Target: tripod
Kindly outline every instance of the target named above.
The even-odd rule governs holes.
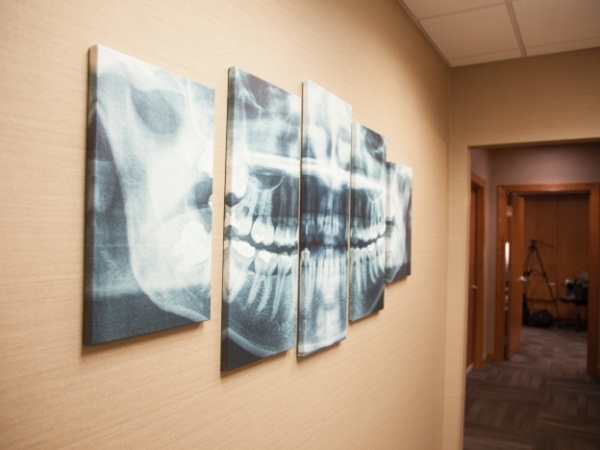
[[[529,277],[533,271],[533,261],[536,257],[543,277],[552,301],[556,310],[557,315],[560,319],[560,312],[557,305],[557,299],[552,289],[540,255],[537,246],[538,242],[554,249],[554,246],[545,242],[532,239],[529,246],[527,255],[524,264],[523,275],[521,279],[524,281],[523,300],[524,317],[530,317],[529,309],[527,305],[528,297],[527,298]]]

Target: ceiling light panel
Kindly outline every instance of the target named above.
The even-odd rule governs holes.
[[[517,56],[519,55],[518,45],[507,9],[503,1],[501,5],[449,15],[420,20],[421,25],[435,44],[448,60],[474,57],[482,55],[498,54],[515,51]]]
[[[522,0],[512,2],[526,50],[528,55],[542,54],[600,46],[600,0]]]

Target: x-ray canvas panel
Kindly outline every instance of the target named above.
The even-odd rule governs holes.
[[[234,66],[229,71],[224,247],[222,338],[221,370],[231,370],[295,347],[297,338],[298,220],[300,166],[300,129],[301,99]]]
[[[180,76],[103,47],[95,46],[90,51],[88,123],[85,298],[84,303],[84,344],[92,345],[207,320],[210,316],[210,281],[214,116],[214,91]]]
[[[303,84],[301,205],[300,244],[300,280],[298,354],[304,356],[345,339],[347,318],[347,277],[349,196],[351,153],[351,106],[313,82],[308,81]]]
[[[385,250],[387,173],[386,168],[386,141],[385,137],[355,122],[352,126],[351,204],[350,252],[349,319],[355,321],[383,309],[385,281]]]
[[[386,234],[386,282],[390,283],[407,277],[411,272],[411,246],[412,198],[413,170],[405,165],[387,162],[387,175],[388,189],[386,221],[387,225]]]

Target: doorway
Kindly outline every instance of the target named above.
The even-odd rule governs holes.
[[[507,292],[511,283],[515,278],[515,274],[506,275],[505,244],[509,239],[510,233],[514,233],[507,217],[509,211],[514,211],[510,201],[523,195],[558,194],[583,194],[589,197],[588,228],[588,250],[587,259],[589,267],[589,289],[587,313],[588,323],[588,332],[587,369],[590,374],[600,374],[600,368],[598,364],[598,329],[599,258],[600,184],[574,184],[572,185],[512,185],[498,186],[497,201],[497,250],[496,273],[496,289],[495,356],[496,361],[501,361],[511,356],[509,351],[514,350],[514,345],[507,336],[518,335],[521,331],[522,323],[509,317],[516,315],[514,308],[522,308],[522,304],[509,305],[507,299]],[[525,249],[513,249],[523,255]],[[509,344],[512,348],[507,351]]]

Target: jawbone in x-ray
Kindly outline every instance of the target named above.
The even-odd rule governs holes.
[[[350,244],[350,276],[349,315],[350,321],[355,321],[383,309],[385,280],[386,188],[386,142],[385,137],[355,122],[352,129],[351,215]]]
[[[302,170],[301,183],[300,266],[300,280],[298,354],[304,356],[345,339],[347,318],[347,269],[349,196],[351,149],[351,106],[309,80],[303,84]]]
[[[90,60],[86,250],[85,343],[91,345],[206,320],[210,318],[210,279],[214,117],[214,91],[182,77],[100,46],[90,49]]]
[[[224,250],[222,336],[221,370],[231,370],[254,361],[282,352],[296,345],[298,256],[298,217],[300,162],[300,123],[301,103],[300,98],[276,87],[234,66],[229,72]]]
[[[411,272],[411,239],[412,217],[412,183],[413,173],[412,169],[404,165],[387,162],[387,179],[388,183],[386,221],[387,225],[386,234],[386,282],[390,283],[407,277]]]

